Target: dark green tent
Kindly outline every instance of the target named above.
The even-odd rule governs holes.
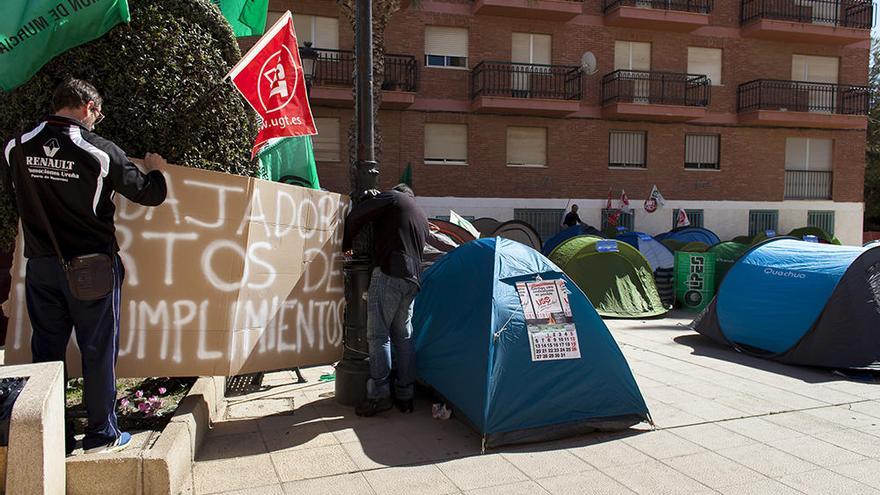
[[[807,235],[812,235],[817,237],[821,243],[840,245],[842,244],[837,238],[829,234],[819,227],[802,227],[791,231],[788,235],[795,238],[800,239]]]
[[[708,252],[716,253],[715,278],[715,287],[716,293],[724,277],[736,261],[750,248],[750,244],[727,241],[715,245],[709,248]]]
[[[634,247],[622,241],[600,239],[592,236],[579,236],[566,240],[550,253],[549,258],[567,274],[588,297],[600,315],[608,317],[629,318],[642,318],[662,315],[667,312],[660,299],[650,265],[643,255]]]

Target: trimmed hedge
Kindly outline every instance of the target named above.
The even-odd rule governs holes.
[[[130,0],[131,24],[118,26],[99,39],[68,51],[49,62],[28,82],[8,94],[0,94],[0,138],[5,142],[16,134],[31,129],[39,119],[51,112],[51,94],[58,83],[69,76],[84,79],[95,85],[104,98],[102,111],[107,117],[95,131],[116,143],[132,157],[142,157],[147,152],[158,152],[172,163],[254,177],[259,169],[256,162],[250,160],[250,150],[257,131],[256,115],[230,84],[216,85],[241,56],[237,42],[227,22],[209,0]],[[0,209],[0,247],[12,246],[17,228],[17,216],[3,200]]]

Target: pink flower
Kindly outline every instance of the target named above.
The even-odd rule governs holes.
[[[158,390],[159,394],[162,395],[166,393],[167,391],[168,390],[164,387],[160,387]]]
[[[143,402],[138,404],[138,410],[142,412],[147,412],[150,407],[147,403]]]
[[[142,398],[144,394],[143,391],[139,390],[137,392],[136,390],[135,396],[138,398]]]
[[[160,401],[159,397],[154,395],[155,396],[152,396],[148,399],[151,404],[151,405],[156,403]]]
[[[124,398],[120,401],[120,406],[124,408],[125,408],[129,407],[130,403],[130,402],[128,399]]]

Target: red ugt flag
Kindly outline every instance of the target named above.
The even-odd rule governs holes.
[[[690,222],[688,217],[684,209],[680,209],[678,215],[676,223],[676,228],[681,227],[690,226]]]
[[[307,96],[306,87],[291,13],[287,11],[263,36],[232,69],[228,75],[235,86],[263,120],[252,151],[253,156],[270,139],[276,138],[311,135],[317,134]]]
[[[620,202],[621,206],[620,207],[621,210],[625,210],[629,208],[630,202],[624,190],[621,191]]]

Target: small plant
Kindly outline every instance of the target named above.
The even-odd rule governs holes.
[[[167,393],[167,389],[161,386],[156,390],[157,394],[149,394],[140,389],[136,390],[130,397],[123,397],[120,401],[119,405],[121,409],[134,411],[142,413],[145,417],[154,417],[160,414],[165,402],[161,397]]]

